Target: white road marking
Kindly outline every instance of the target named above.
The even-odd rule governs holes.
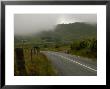
[[[55,54],[59,52],[54,53],[50,52],[47,52],[53,55],[60,56],[60,57],[68,60],[72,62],[80,65],[91,70],[96,71],[97,71],[97,70],[86,65],[82,64],[81,63],[74,60],[71,60],[71,59],[58,54]]]

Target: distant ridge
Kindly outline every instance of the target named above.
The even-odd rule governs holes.
[[[18,40],[24,39],[29,39],[31,42],[31,40],[38,41],[38,39],[40,43],[40,41],[49,42],[60,42],[58,41],[62,42],[67,41],[71,41],[79,39],[94,37],[96,38],[97,36],[97,24],[92,24],[81,22],[74,22],[76,23],[63,24],[63,23],[61,24],[57,24],[55,28],[53,29],[55,30],[50,31],[52,30],[48,31],[43,31],[38,34],[37,32],[35,35],[34,35],[30,37],[24,37],[26,36],[19,37],[19,39],[18,38],[18,36],[15,36],[15,40],[16,40],[20,41]]]

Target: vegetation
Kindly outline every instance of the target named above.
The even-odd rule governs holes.
[[[36,33],[32,35],[28,36],[16,36],[15,34],[15,40],[14,38],[15,44],[15,48],[18,47],[23,47],[24,52],[24,56],[26,71],[28,72],[25,74],[24,72],[24,75],[32,75],[32,76],[37,75],[41,76],[46,75],[44,76],[53,75],[57,75],[57,72],[53,67],[51,63],[47,57],[42,53],[41,53],[38,55],[33,55],[32,59],[31,61],[31,56],[30,52],[32,47],[37,46],[41,47],[40,48],[40,50],[47,51],[53,51],[64,52],[69,54],[81,56],[91,58],[95,61],[97,60],[97,25],[95,24],[96,25],[84,23],[75,22],[77,23],[63,24],[58,24],[54,30],[52,31],[44,31],[36,34]],[[16,54],[15,56],[15,65],[14,70],[15,75],[20,75],[20,72],[22,71],[18,71],[16,61]],[[21,41],[24,40],[26,41]]]
[[[55,30],[44,31],[37,33],[34,34],[29,36],[15,36],[15,42],[17,43],[21,42],[22,39],[27,39],[28,41],[28,42],[36,44],[44,44],[42,45],[46,44],[49,45],[47,44],[51,45],[49,44],[59,44],[57,43],[62,44],[67,44],[73,42],[73,41],[82,39],[92,37],[96,38],[97,36],[97,26],[96,24],[92,25],[94,24],[90,24],[77,22],[75,23],[65,24],[61,24],[55,25],[57,26],[53,29]]]
[[[26,76],[26,75],[29,76],[50,76],[48,75],[53,76],[57,75],[57,72],[53,67],[51,63],[51,61],[49,61],[47,57],[42,53],[39,53],[39,55],[33,54],[32,59],[31,58],[30,50],[24,50],[24,55],[25,65],[26,71],[27,73],[24,72],[22,74],[19,72],[22,72],[21,70],[19,71],[17,67],[16,61],[16,57],[15,57],[14,72],[15,74],[13,75],[18,76],[22,75]]]
[[[83,56],[95,59],[96,61],[97,55],[97,40],[94,38],[91,38],[89,39],[80,40],[79,42],[79,40],[75,42],[72,43],[70,47],[71,49],[70,48],[70,53],[81,56]]]

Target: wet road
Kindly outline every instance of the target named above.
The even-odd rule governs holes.
[[[49,51],[41,51],[48,57],[49,61],[50,59],[54,67],[57,71],[59,76],[96,76],[97,74],[97,63],[95,62],[93,62],[87,59],[88,58],[83,58],[81,57],[68,54],[64,53]]]

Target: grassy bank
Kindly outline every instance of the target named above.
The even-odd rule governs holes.
[[[70,49],[70,53],[72,54],[81,56],[91,58],[95,61],[97,60],[97,39],[93,38],[89,38],[91,39],[85,39],[77,41],[72,43]]]
[[[63,52],[69,54],[80,56],[88,58],[94,60],[92,61],[97,61],[97,39],[95,38],[89,38],[85,39],[81,39],[74,41],[72,41],[74,42],[66,45],[58,44],[57,44],[52,47],[51,46],[45,49],[48,51],[48,50],[52,51]]]
[[[22,75],[27,76],[53,76],[57,75],[57,72],[53,67],[51,63],[51,61],[49,61],[49,59],[42,53],[37,54],[39,55],[33,54],[32,59],[31,61],[31,55],[29,50],[26,51],[24,51],[24,56],[25,64],[26,72],[28,72],[23,74],[22,72]],[[16,63],[16,58],[15,56],[15,60],[14,71],[16,77],[17,75],[20,76],[20,72],[21,72],[23,71],[18,71]]]
[[[96,52],[93,52],[87,49],[83,49],[78,51],[77,50],[73,50],[70,54],[79,56],[91,59],[93,61],[97,61],[96,55],[97,56]]]

